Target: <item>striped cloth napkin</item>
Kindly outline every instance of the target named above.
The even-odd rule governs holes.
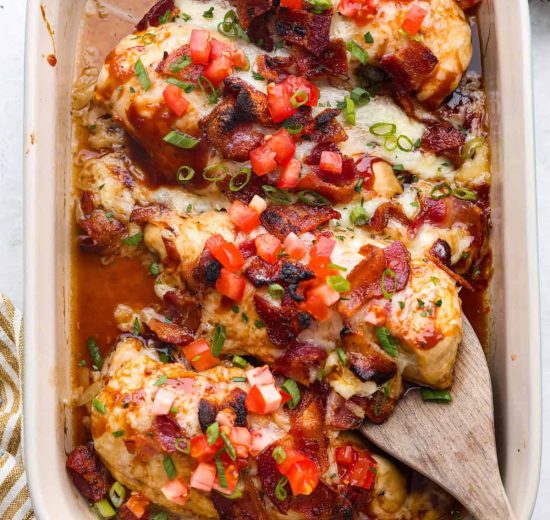
[[[27,520],[34,519],[24,468],[22,454],[22,391],[23,369],[23,325],[21,312],[16,309],[8,298],[0,294],[0,520]]]

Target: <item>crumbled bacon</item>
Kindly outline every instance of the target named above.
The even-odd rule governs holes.
[[[256,71],[269,82],[279,82],[285,79],[288,75],[292,74],[291,69],[295,63],[294,57],[290,56],[286,57],[265,55],[259,55],[256,59]]]
[[[447,267],[450,267],[452,254],[451,249],[448,243],[441,239],[437,239],[433,244],[430,249],[430,253],[438,259],[441,263]]]
[[[315,230],[332,219],[339,219],[342,215],[330,207],[317,207],[300,203],[288,205],[289,206],[273,204],[268,205],[267,209],[261,214],[261,223],[267,230],[281,240],[284,240],[289,233],[293,232],[299,235],[303,233]]]
[[[159,0],[144,16],[138,23],[135,28],[139,31],[143,31],[150,27],[157,27],[160,23],[160,19],[169,13],[170,17],[174,15],[176,8],[173,0]]]
[[[427,79],[431,74],[438,62],[437,58],[427,46],[420,42],[410,39],[406,45],[402,47],[393,54],[383,56],[379,64],[392,79],[400,92],[408,92],[417,90]]]
[[[66,468],[73,483],[78,490],[85,498],[91,502],[96,502],[104,498],[108,492],[113,479],[100,460],[94,449],[93,444],[77,446],[69,455],[66,462]]]
[[[391,389],[389,393],[386,384],[372,395],[367,398],[363,398],[365,417],[366,419],[375,424],[381,424],[386,421],[393,411],[397,401],[391,394]]]
[[[243,488],[241,497],[237,499],[230,499],[225,497],[220,493],[212,493],[210,497],[218,513],[220,520],[232,520],[236,519],[251,520],[267,520],[270,518],[260,497],[258,492],[249,475],[244,472],[240,476]]]
[[[151,330],[161,341],[177,345],[186,345],[194,341],[194,336],[188,329],[175,323],[167,322],[163,322],[157,319],[153,319],[147,324]]]
[[[321,481],[311,495],[298,495],[293,502],[291,509],[299,513],[306,520],[346,520],[352,517],[353,513],[353,509],[350,503],[341,495],[323,482]]]
[[[432,253],[428,251],[428,258],[444,271],[459,285],[471,292],[475,292],[475,289],[472,284],[459,274],[455,272],[449,267],[442,262],[439,258]]]
[[[199,77],[203,74],[205,67],[204,65],[196,64],[191,63],[180,70],[180,67],[171,68],[174,66],[181,60],[190,55],[190,48],[188,44],[186,44],[171,53],[165,53],[163,58],[159,63],[156,69],[157,72],[163,74],[176,78],[182,81],[197,81]]]
[[[387,202],[378,206],[368,223],[367,226],[374,231],[381,232],[386,229],[390,218],[392,218],[400,222],[405,225],[409,225],[409,220],[400,206],[392,202]]]
[[[201,254],[197,263],[186,277],[187,283],[192,290],[197,291],[204,287],[213,287],[220,275],[222,266],[214,257],[210,251],[205,248]]]
[[[326,109],[305,125],[302,134],[306,139],[321,143],[326,143],[328,142],[337,143],[345,141],[348,137],[345,131],[341,125],[335,118],[340,114],[340,110],[336,109]]]
[[[363,421],[365,415],[362,406],[353,402],[355,396],[347,401],[334,391],[330,391],[327,403],[327,409],[325,421],[326,426],[339,430],[353,430],[359,428]]]
[[[465,139],[465,135],[451,124],[447,122],[442,122],[431,126],[423,136],[421,141],[422,149],[425,151],[448,156],[456,164],[460,164],[460,156],[459,151],[460,147],[464,145]]]
[[[310,386],[310,368],[318,368],[327,356],[326,350],[307,343],[296,342],[287,349],[274,363],[272,367],[273,372],[293,379],[305,386]]]
[[[87,215],[91,214],[95,207],[94,197],[92,191],[83,191],[80,198],[80,208],[83,214]]]
[[[180,428],[176,421],[167,415],[155,416],[152,425],[152,431],[154,440],[158,443],[161,452],[174,453],[177,447],[176,444],[177,439],[182,438],[182,433]]]
[[[341,39],[330,40],[328,45],[320,55],[316,55],[301,47],[297,47],[294,51],[297,67],[298,75],[305,76],[310,79],[325,75],[332,77],[330,78],[340,77],[344,79],[348,77],[348,62],[345,42]]]
[[[330,33],[331,13],[323,14],[317,14],[303,10],[297,10],[279,7],[276,14],[275,26],[277,33],[288,43],[302,46],[315,55],[318,56],[326,49],[330,41]]]
[[[229,395],[223,399],[219,399],[214,396],[210,398],[203,398],[199,401],[198,412],[199,422],[202,430],[205,432],[209,425],[216,421],[216,417],[219,412],[228,408],[232,409],[236,414],[235,425],[241,427],[247,427],[247,412],[245,406],[246,393],[239,388],[234,388]]]
[[[199,328],[201,320],[201,307],[197,299],[186,293],[182,289],[167,291],[162,298],[166,308],[165,315],[173,322],[185,328],[194,333]]]
[[[109,217],[103,210],[94,210],[90,215],[80,219],[78,223],[87,236],[83,236],[79,237],[79,244],[81,249],[86,252],[90,252],[102,254],[109,254],[114,252],[120,247],[120,243],[126,231],[125,226],[120,222],[112,217]]]
[[[239,22],[243,29],[248,30],[255,18],[262,16],[271,10],[273,6],[273,0],[237,0],[237,14]]]
[[[254,19],[247,31],[247,34],[251,42],[268,52],[274,51],[274,42],[268,24],[268,18],[270,14],[269,12]]]
[[[166,254],[166,258],[162,259],[164,264],[173,265],[177,265],[181,263],[181,258],[178,250],[175,244],[174,238],[163,236],[161,236],[165,248]]]
[[[139,224],[142,224],[150,222],[160,218],[165,211],[165,208],[159,205],[151,205],[149,206],[135,206],[132,211],[130,217],[130,222],[135,222]]]
[[[310,322],[310,317],[307,313],[301,312],[292,306],[285,306],[277,307],[271,304],[265,299],[258,295],[254,295],[254,302],[256,311],[262,322],[265,323],[269,338],[272,343],[279,346],[285,346],[295,341],[300,332],[309,326]]]
[[[283,260],[279,260],[276,264],[273,265],[256,256],[249,264],[243,273],[255,287],[260,287],[270,285],[276,283],[281,284],[294,292],[300,282],[312,279],[315,277],[314,273],[306,268],[302,263]]]
[[[255,243],[256,242],[252,239],[239,243],[238,248],[244,260],[246,260],[256,255],[257,252]]]
[[[228,178],[218,183],[219,187],[230,202],[237,200],[248,205],[255,195],[263,195],[262,185],[269,184],[265,178],[256,175],[252,175],[250,180],[246,186],[238,191],[231,191],[229,185],[230,179]]]
[[[373,381],[380,385],[385,382],[396,374],[397,368],[395,362],[387,357],[373,350],[367,355],[356,352],[347,352],[347,358],[351,370],[362,382]]]
[[[273,126],[267,103],[267,98],[265,94],[259,91],[243,80],[239,78],[229,77],[224,82],[226,93],[231,94],[236,98],[236,111],[235,118],[236,122],[258,122],[260,125],[268,127]]]

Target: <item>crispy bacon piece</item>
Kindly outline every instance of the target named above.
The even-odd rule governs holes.
[[[182,438],[182,432],[179,426],[175,420],[165,414],[164,416],[155,416],[152,425],[153,438],[158,444],[161,452],[174,453],[176,450],[176,440]]]
[[[79,244],[81,249],[86,252],[90,252],[102,254],[111,254],[120,247],[120,243],[126,231],[126,227],[119,221],[107,215],[103,210],[94,210],[90,215],[80,219],[78,223],[87,236],[83,236],[79,237]]]
[[[248,30],[254,20],[270,11],[273,7],[273,0],[237,0],[237,14],[239,22],[243,29]]]
[[[274,204],[268,205],[267,209],[263,212],[260,219],[263,226],[271,233],[281,240],[284,240],[289,233],[293,232],[299,235],[306,232],[312,231],[333,219],[339,219],[342,215],[330,207],[317,207],[299,203],[286,206]]]
[[[149,206],[135,206],[132,211],[130,217],[130,222],[134,222],[140,224],[152,222],[161,218],[163,214],[167,210],[163,206],[157,205],[151,205]]]
[[[430,251],[427,256],[433,262],[444,271],[459,285],[465,288],[471,292],[475,292],[475,289],[470,282],[469,282],[463,277],[454,271],[449,267],[442,262],[439,257],[436,256]],[[434,346],[437,340],[432,346]]]
[[[270,14],[269,12],[256,18],[252,21],[251,25],[247,31],[247,34],[251,42],[268,52],[274,51],[274,42],[268,24],[268,19]]]
[[[198,291],[204,287],[214,287],[215,284],[220,275],[222,266],[214,257],[210,251],[205,248],[201,254],[196,266],[191,271],[187,277],[186,275],[186,280],[190,288],[194,291]]]
[[[246,393],[239,388],[235,388],[231,392],[229,396],[223,400],[219,400],[214,397],[208,399],[202,398],[199,403],[198,412],[199,422],[202,430],[205,432],[209,425],[215,422],[217,414],[222,410],[229,408],[236,413],[235,426],[246,427],[247,412],[245,406]]]
[[[382,249],[370,244],[362,247],[360,251],[365,257],[352,271],[348,277],[351,287],[349,295],[349,300],[341,301],[338,307],[339,311],[346,317],[350,317],[363,305],[370,299],[383,296],[382,285],[382,275],[387,268],[392,270],[396,278],[386,276],[384,280],[386,291],[390,293],[401,291],[406,286],[410,272],[410,254],[399,240],[386,248]]]
[[[238,122],[257,122],[263,126],[269,127],[274,125],[269,112],[267,101],[267,97],[264,93],[259,91],[243,80],[239,78],[229,77],[224,82],[226,93],[231,94],[236,98],[236,109],[235,120]]]
[[[308,496],[302,495],[298,495],[293,502],[291,509],[301,514],[305,520],[346,520],[352,517],[353,513],[352,505],[341,495],[323,482],[320,482],[312,494]]]
[[[280,260],[273,265],[256,256],[245,269],[244,274],[255,287],[260,287],[278,283],[290,288],[294,292],[300,282],[312,279],[315,277],[314,273],[306,268],[303,263]]]
[[[316,145],[312,150],[308,156],[304,160],[304,164],[312,166],[319,166],[321,158],[322,152],[327,151],[338,153],[340,152],[338,147],[335,143],[322,143]]]
[[[380,65],[384,70],[393,80],[398,90],[405,93],[417,90],[428,78],[438,63],[438,59],[427,46],[422,43],[411,39],[408,43],[393,54],[383,56],[380,61]]]
[[[363,421],[365,414],[362,404],[354,402],[357,396],[352,397],[350,400],[346,400],[334,391],[330,391],[327,403],[327,409],[325,422],[328,427],[338,430],[354,430],[359,428]]]
[[[110,488],[112,481],[112,477],[100,460],[94,449],[93,443],[76,447],[69,455],[66,462],[66,468],[73,483],[80,493],[90,502],[97,502],[106,496]]]
[[[306,139],[321,143],[325,143],[329,142],[334,143],[338,143],[347,140],[348,137],[340,123],[335,118],[340,114],[340,110],[336,109],[326,109],[320,113],[311,121],[306,124],[303,130],[302,134]]]
[[[441,263],[447,267],[450,267],[451,263],[451,258],[452,254],[451,249],[448,243],[441,239],[437,239],[433,244],[430,249],[430,253],[438,259]]]
[[[80,207],[84,215],[88,215],[92,213],[95,208],[95,205],[93,193],[90,191],[83,191],[80,198]]]
[[[328,46],[330,41],[330,34],[331,12],[324,14],[317,14],[303,10],[295,10],[282,7],[279,7],[276,14],[275,26],[277,34],[282,37],[288,43],[299,45],[303,47],[318,57]]]
[[[391,387],[389,392],[385,384],[384,386],[368,398],[359,398],[362,400],[366,419],[375,424],[381,424],[386,421],[393,411],[398,400],[391,395]],[[387,385],[392,383],[388,382]]]
[[[275,494],[275,490],[279,481],[282,477],[281,473],[277,469],[275,460],[272,454],[274,449],[279,445],[283,445],[283,447],[292,447],[292,441],[288,437],[279,442],[270,444],[258,455],[257,459],[258,477],[260,481],[262,490],[267,497],[281,514],[286,514],[289,510],[293,501],[292,493],[288,493],[284,500],[279,500]]]
[[[367,225],[369,228],[376,232],[382,232],[387,226],[390,218],[397,220],[405,225],[409,225],[409,220],[400,206],[392,202],[387,202],[378,206]]]
[[[265,78],[269,82],[279,82],[285,79],[288,75],[292,74],[291,69],[295,63],[295,59],[291,56],[287,57],[277,56],[272,56],[265,54],[267,55],[259,55],[256,60],[256,66],[257,72]]]
[[[296,342],[287,349],[274,363],[272,367],[273,372],[295,380],[305,386],[310,386],[310,368],[318,368],[327,357],[326,350],[307,343]]]
[[[163,322],[157,319],[152,319],[148,325],[151,330],[161,341],[177,345],[186,345],[194,341],[194,336],[188,329],[175,323],[167,322]]]
[[[298,75],[305,76],[309,79],[315,78],[326,75],[333,77],[340,77],[344,79],[348,77],[348,62],[345,42],[341,39],[330,40],[328,45],[320,55],[316,55],[301,47],[297,47],[294,51],[297,67]]]
[[[220,493],[212,493],[210,497],[218,513],[220,520],[232,520],[236,519],[249,520],[267,520],[270,518],[260,497],[258,492],[249,475],[243,472],[240,477],[243,484],[242,498],[236,499],[230,499],[226,498]]]
[[[265,323],[269,338],[272,343],[279,346],[285,346],[295,341],[298,334],[309,326],[311,320],[309,314],[300,311],[292,306],[286,306],[276,307],[260,296],[254,294],[254,302],[256,311],[263,323]]]
[[[421,142],[423,151],[432,152],[436,154],[448,156],[456,166],[461,163],[461,159],[459,151],[460,147],[464,145],[465,139],[465,135],[450,123],[446,122],[442,122],[431,126],[423,136]]]
[[[377,384],[381,384],[394,376],[397,370],[395,362],[380,354],[373,352],[371,356],[367,356],[357,352],[348,352],[347,357],[351,371],[363,382],[374,380]]]
[[[168,291],[163,295],[163,300],[166,310],[164,314],[173,322],[185,328],[194,333],[199,328],[201,320],[201,306],[197,299],[186,293],[182,289]]]
[[[230,179],[228,178],[218,183],[220,188],[229,201],[234,202],[232,201],[238,200],[244,204],[248,205],[254,196],[255,195],[263,195],[262,186],[268,183],[266,178],[255,175],[252,175],[250,180],[246,186],[238,191],[230,191],[229,184]]]
[[[196,64],[191,64],[181,69],[178,66],[175,71],[171,68],[180,60],[190,55],[190,48],[188,44],[186,44],[169,54],[165,53],[163,58],[159,63],[156,69],[157,72],[163,74],[176,78],[182,81],[189,81],[196,82],[203,73],[206,65]]]
[[[244,260],[246,260],[256,255],[257,251],[254,239],[250,239],[245,241],[238,244],[238,248]]]
[[[172,15],[175,13],[176,9],[174,2],[174,0],[159,0],[144,16],[138,23],[135,28],[139,31],[143,31],[149,27],[157,27],[160,23],[160,18],[166,15],[167,11]]]

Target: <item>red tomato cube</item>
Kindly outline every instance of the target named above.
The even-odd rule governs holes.
[[[268,385],[256,385],[251,388],[245,400],[245,406],[249,412],[264,415],[274,412],[279,408],[282,399],[278,390],[273,383]]]
[[[301,260],[307,253],[307,249],[303,241],[292,231],[285,239],[283,244],[286,253],[292,258],[297,260]]]
[[[206,340],[202,339],[198,339],[182,349],[186,358],[192,365],[195,370],[200,371],[206,370],[218,364],[219,360],[212,354],[210,347]]]
[[[416,35],[418,32],[427,14],[427,11],[421,7],[415,4],[413,4],[410,8],[402,24],[402,29],[406,32],[411,35]]]
[[[302,166],[301,162],[297,159],[291,159],[282,170],[277,183],[277,187],[283,189],[291,189],[296,187],[299,181]]]
[[[283,83],[278,84],[270,83],[267,88],[268,106],[269,111],[274,123],[279,123],[296,113],[297,108],[293,107],[290,100],[291,96],[285,84]]]
[[[259,236],[255,238],[255,243],[258,256],[264,260],[272,264],[276,263],[278,259],[278,255],[282,249],[282,244],[280,240],[273,235],[269,234],[264,234]]]
[[[288,163],[295,153],[296,146],[294,141],[289,133],[285,128],[282,128],[268,138],[267,143],[270,149],[276,153],[276,162],[282,166]]]
[[[184,96],[182,90],[178,87],[174,85],[170,84],[164,89],[163,96],[167,105],[173,113],[180,117],[187,111],[190,104]]]
[[[222,268],[221,273],[215,285],[217,291],[223,295],[237,302],[241,302],[244,295],[246,284],[245,279],[239,275]]]
[[[277,154],[266,144],[261,146],[250,152],[250,159],[252,168],[256,175],[261,176],[268,174],[275,170],[277,166],[275,159]]]
[[[342,174],[342,156],[339,152],[323,151],[321,155],[320,164],[321,170],[335,174]]]
[[[238,200],[235,200],[228,210],[229,217],[232,223],[244,232],[247,233],[258,227],[260,224],[259,214],[256,210]]]
[[[190,45],[190,55],[191,59],[194,64],[201,64],[205,65],[209,63],[211,48],[210,35],[209,31],[200,29],[193,29],[191,34]]]

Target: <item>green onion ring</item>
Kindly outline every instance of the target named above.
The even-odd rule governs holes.
[[[154,34],[150,33],[146,33],[142,36],[141,40],[144,45],[150,45],[156,41],[156,37]]]
[[[286,453],[283,447],[281,446],[277,446],[273,449],[272,454],[272,456],[276,463],[280,464],[286,460]]]
[[[434,200],[439,200],[447,197],[452,194],[452,190],[448,183],[444,182],[435,186],[430,193],[430,197]]]
[[[476,150],[484,144],[485,140],[483,137],[477,137],[471,139],[464,144],[462,148],[461,156],[464,161],[470,159],[472,159],[475,155]]]
[[[189,181],[193,178],[195,174],[195,170],[193,168],[184,165],[179,168],[177,172],[176,177],[177,182],[183,184]]]
[[[291,400],[287,403],[288,409],[294,409],[299,403],[301,399],[300,391],[298,386],[296,382],[292,379],[286,379],[281,388],[291,396]]]
[[[370,126],[369,131],[372,134],[376,136],[382,136],[382,137],[390,135],[395,134],[397,128],[395,124],[391,123],[381,122]]]
[[[475,202],[479,199],[478,198],[477,194],[473,191],[467,189],[465,188],[459,187],[452,190],[452,195],[457,198],[468,201]]]
[[[311,206],[320,207],[330,206],[330,201],[318,193],[314,191],[309,190],[300,191],[297,195],[298,200],[302,202]]]
[[[235,192],[242,190],[251,180],[252,172],[251,168],[244,167],[231,177],[229,184],[230,191]],[[244,180],[237,184],[237,180],[244,175]]]
[[[121,507],[124,501],[126,494],[126,490],[120,482],[116,481],[111,487],[109,493],[109,497],[111,502],[117,509]]]
[[[280,501],[285,501],[288,495],[287,491],[285,488],[288,482],[288,478],[286,477],[282,477],[278,482],[275,489],[275,494],[276,498]]]
[[[190,452],[190,446],[189,442],[182,438],[179,438],[175,439],[175,449],[180,452],[185,454],[189,454]],[[184,447],[181,446],[183,443]]]
[[[228,167],[222,163],[217,163],[219,164],[211,165],[204,169],[202,174],[204,179],[211,182],[217,182],[225,179],[228,173]],[[219,169],[220,173],[216,176],[216,173]]]
[[[291,96],[290,101],[291,105],[295,108],[298,108],[304,105],[309,101],[309,97],[308,93],[303,90],[299,89]]]
[[[268,185],[263,185],[262,188],[268,199],[274,202],[285,205],[290,205],[292,201],[290,195],[287,191]]]
[[[405,152],[409,152],[413,151],[415,147],[413,142],[412,141],[408,136],[404,135],[400,135],[397,139],[397,146],[400,150]],[[405,147],[403,143],[402,142],[403,140],[406,145]]]
[[[201,75],[198,77],[197,82],[201,91],[207,96],[209,104],[215,104],[218,100],[219,92],[214,86],[209,79]]]
[[[291,135],[297,135],[301,133],[303,129],[303,125],[287,126],[285,126],[283,125]]]
[[[384,148],[388,151],[393,151],[397,149],[398,145],[398,139],[395,135],[391,134],[391,135],[386,136],[384,140]]]
[[[381,287],[383,295],[385,299],[391,299],[397,290],[397,281],[395,272],[392,269],[388,268],[384,270],[381,279]],[[393,287],[391,292],[387,290],[386,283],[386,277],[392,278],[393,282]]]

